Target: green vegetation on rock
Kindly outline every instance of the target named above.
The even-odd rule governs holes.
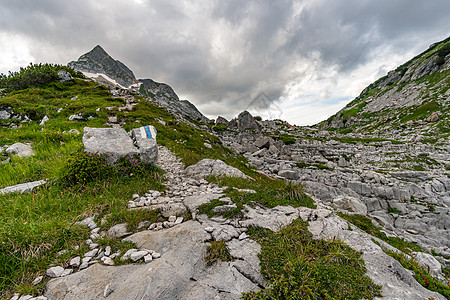
[[[263,247],[259,256],[261,263],[261,271],[265,278],[269,281],[269,285],[264,289],[258,292],[244,293],[244,299],[371,299],[376,296],[381,296],[381,287],[376,285],[365,275],[366,269],[360,253],[352,249],[338,240],[329,241],[313,239],[307,228],[307,223],[299,219],[280,231],[276,232],[257,227],[250,227],[248,232],[251,238],[256,240]]]

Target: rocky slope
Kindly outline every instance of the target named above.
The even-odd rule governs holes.
[[[385,134],[406,135],[412,132],[434,138],[439,137],[448,138],[450,123],[449,117],[450,81],[450,37],[443,41],[432,45],[426,51],[397,68],[367,87],[357,98],[335,115],[318,125],[324,129],[332,129],[341,132],[381,133]]]

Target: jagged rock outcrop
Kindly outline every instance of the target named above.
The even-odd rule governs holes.
[[[248,111],[242,111],[238,116],[238,117],[232,120],[228,123],[229,128],[233,130],[237,130],[242,132],[247,131],[259,131],[261,130],[261,126]]]
[[[105,75],[122,86],[126,88],[138,83],[132,71],[121,62],[112,58],[101,46],[98,45],[89,52],[83,55],[76,61],[69,62],[68,66],[76,70],[84,73],[88,73],[88,77],[101,75]]]

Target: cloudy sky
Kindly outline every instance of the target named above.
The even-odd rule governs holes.
[[[313,124],[325,119],[340,109],[360,93],[363,88],[392,69],[427,49],[430,44],[444,39],[450,35],[450,0],[444,0],[245,0],[94,0],[65,1],[61,0],[0,0],[0,74],[31,63],[47,62],[66,64],[100,44],[113,58],[120,60],[133,70],[137,78],[149,78],[170,84],[182,99],[189,99],[207,116],[213,118],[221,115],[229,119],[246,109],[265,118],[281,118],[298,125]]]

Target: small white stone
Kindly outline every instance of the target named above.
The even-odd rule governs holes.
[[[85,244],[89,245],[90,244],[93,242],[91,239],[87,239],[85,242]]]
[[[99,233],[100,229],[100,228],[97,227],[97,228],[91,230],[91,233]]]
[[[148,254],[148,251],[144,250],[140,251],[138,251],[131,254],[130,257],[132,261],[136,261],[142,258]]]
[[[58,257],[59,256],[64,254],[67,253],[67,250],[62,250],[57,253]]]
[[[141,197],[137,194],[133,194],[132,199],[137,199]]]
[[[82,263],[87,263],[93,258],[91,257],[86,257],[82,258]]]
[[[64,272],[64,268],[60,267],[62,266],[57,266],[55,267],[49,268],[46,272],[46,274],[50,277],[54,278],[58,277]]]
[[[13,295],[14,296],[9,299],[11,300],[18,300],[20,296],[20,294],[19,293],[16,293]]]
[[[241,240],[245,239],[249,237],[244,231],[243,233],[241,233],[238,239]]]
[[[81,257],[79,256],[72,258],[70,261],[69,265],[73,267],[77,267],[79,266],[81,261]]]
[[[79,270],[82,270],[88,267],[89,266],[88,262],[84,262],[80,265]]]
[[[100,236],[100,235],[96,233],[94,233],[90,235],[90,239],[94,240],[101,237]]]
[[[145,203],[143,202],[136,202],[135,205],[137,207],[141,207],[145,206]]]
[[[90,244],[89,245],[89,249],[93,250],[94,249],[98,247],[100,245],[96,243],[92,243]]]
[[[147,263],[152,261],[153,259],[152,255],[151,254],[147,254],[149,255],[144,256],[144,262]]]
[[[205,230],[206,232],[210,233],[214,231],[214,227],[213,227],[209,226],[211,227],[206,227]]]
[[[99,251],[99,249],[94,249],[84,254],[85,257],[94,257]]]
[[[168,219],[169,222],[175,222],[177,218],[176,216],[170,216]]]
[[[20,297],[19,300],[29,300],[33,298],[33,296],[29,295],[24,295]]]
[[[131,254],[138,251],[137,249],[129,249],[122,257],[123,260],[130,258]]]
[[[105,256],[110,256],[111,252],[111,247],[110,246],[106,246],[105,251]]]
[[[157,252],[153,252],[152,254],[152,258],[155,259],[162,257],[161,256],[161,254]]]
[[[65,269],[64,271],[60,276],[60,277],[64,277],[70,275],[73,271],[73,269]]]
[[[114,265],[114,263],[113,259],[109,258],[111,257],[104,256],[106,257],[102,257],[102,260],[101,258],[102,262],[106,265],[110,265],[110,266]]]
[[[183,217],[178,217],[175,222],[175,225],[181,224],[183,221]]]
[[[103,295],[104,295],[105,298],[109,296],[114,290],[114,288],[113,288],[111,283],[110,283],[106,285],[104,291]]]

